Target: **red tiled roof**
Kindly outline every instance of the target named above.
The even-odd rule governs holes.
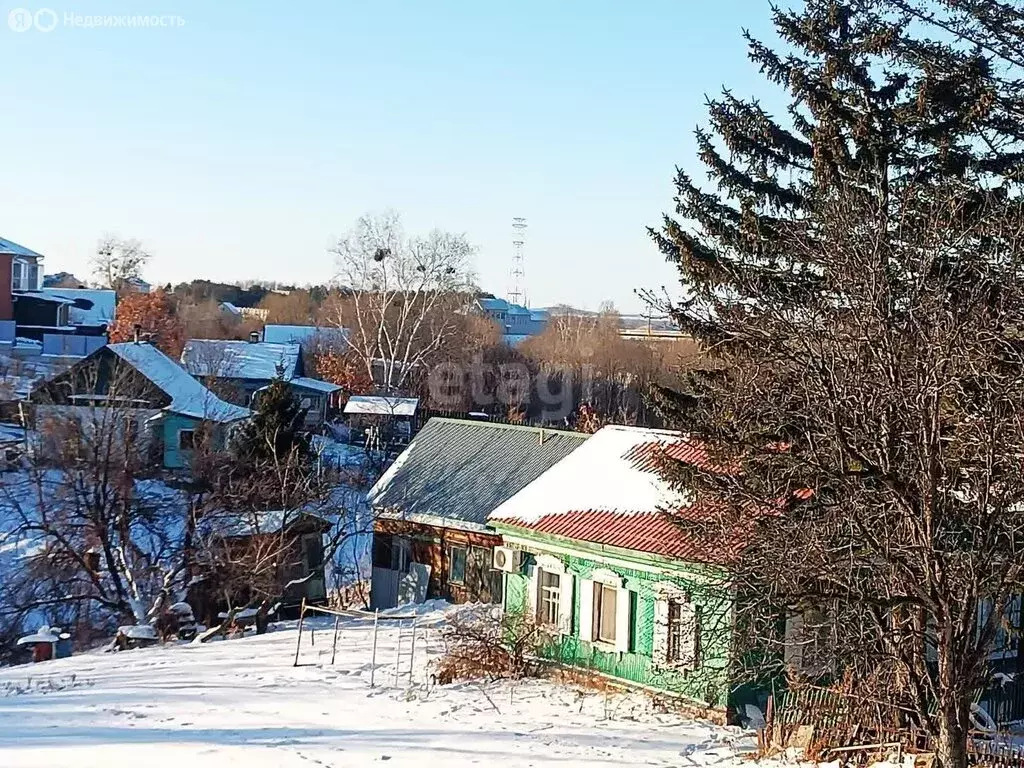
[[[721,510],[708,503],[691,503],[659,476],[667,459],[720,471],[703,444],[677,433],[608,426],[523,491],[524,499],[514,498],[491,517],[496,522],[552,536],[694,562],[724,565],[735,559],[742,547],[746,526],[727,524],[720,516]],[[685,526],[684,520],[698,525]]]
[[[693,532],[685,531],[667,514],[658,512],[626,515],[611,512],[590,510],[545,516],[534,522],[511,519],[501,520],[505,524],[526,528],[534,532],[601,545],[636,551],[693,562],[724,565],[735,559],[742,546],[741,535],[705,537]],[[685,516],[694,520],[694,509],[690,508]]]

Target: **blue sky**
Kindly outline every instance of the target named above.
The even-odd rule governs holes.
[[[95,241],[106,231],[141,239],[156,256],[146,276],[155,281],[260,278],[299,283],[326,281],[334,274],[327,246],[363,212],[395,207],[413,232],[434,227],[463,232],[479,247],[476,266],[482,288],[504,295],[508,287],[512,216],[527,217],[526,288],[531,305],[566,302],[595,309],[606,298],[628,312],[641,309],[632,289],[674,284],[674,275],[643,230],[671,206],[673,169],[677,164],[697,170],[692,129],[704,119],[704,96],[727,85],[740,95],[771,95],[745,56],[741,28],[769,36],[769,0],[519,0],[342,0],[296,3],[166,0],[46,2],[61,21],[54,30],[15,32],[5,23],[12,7],[42,8],[35,0],[4,1],[0,18],[0,176],[0,234],[46,254],[48,271],[66,269],[84,276]],[[156,28],[86,28],[63,25],[66,15],[174,15],[185,25]]]

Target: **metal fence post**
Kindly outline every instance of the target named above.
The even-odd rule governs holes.
[[[372,646],[371,664],[370,687],[374,688],[376,662],[379,618],[379,609],[376,609],[374,615],[374,624]]]
[[[335,665],[336,652],[340,619],[340,615],[336,615],[336,618],[334,630],[334,637],[333,641],[332,650],[331,665]]]
[[[413,620],[412,627],[411,646],[410,653],[409,684],[411,687],[413,680],[413,674],[415,658],[415,647],[417,630],[417,626],[415,620]]]
[[[394,677],[394,684],[396,688],[398,687],[399,677],[399,671],[403,633],[401,621],[399,619],[398,626],[398,636],[396,646],[395,668]]]
[[[306,602],[304,597],[301,602],[300,613],[300,617],[298,627],[297,639],[295,655],[293,666],[298,666],[301,641],[305,610],[306,610]]]

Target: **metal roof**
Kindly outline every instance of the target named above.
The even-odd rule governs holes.
[[[16,243],[7,239],[0,237],[0,254],[7,254],[29,258],[43,258],[42,255]]]
[[[489,513],[585,442],[586,434],[530,427],[433,417],[420,431],[409,445],[369,492],[368,499],[381,516],[455,527],[483,530]]]
[[[418,408],[419,398],[403,398],[380,396],[369,396],[355,395],[350,397],[344,409],[344,414],[363,414],[408,417],[414,416]]]
[[[187,342],[182,353],[181,362],[192,376],[250,380],[272,380],[279,376],[287,381],[297,375],[301,351],[299,343],[284,344],[231,340],[193,339]]]
[[[665,458],[727,472],[713,465],[703,444],[677,432],[612,425],[602,428],[581,449],[560,462],[491,513],[491,523],[574,540],[696,562],[725,563],[735,556],[743,542],[740,530],[710,540],[678,524],[680,520],[709,521],[722,512],[715,505],[695,500],[692,494],[675,489],[660,475],[660,464]]]

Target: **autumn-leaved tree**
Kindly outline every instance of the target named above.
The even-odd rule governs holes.
[[[324,349],[316,352],[312,363],[318,378],[342,387],[342,405],[350,396],[370,393],[373,389],[373,383],[359,359],[352,354],[338,349]]]
[[[118,303],[115,321],[109,330],[110,342],[133,341],[137,328],[141,334],[151,334],[153,344],[175,360],[180,357],[185,341],[185,328],[173,297],[161,290],[148,293],[130,293],[122,296]]]

